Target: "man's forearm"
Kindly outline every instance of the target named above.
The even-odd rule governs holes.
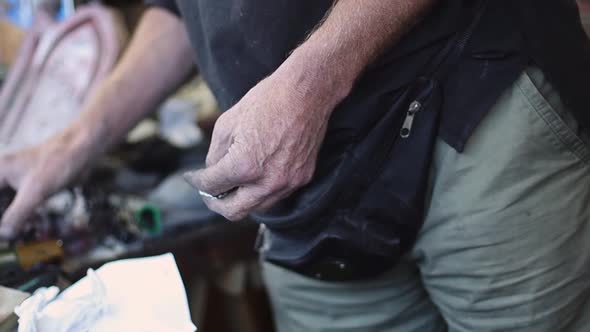
[[[339,0],[321,25],[309,37],[303,44],[296,49],[282,66],[297,74],[298,88],[307,95],[316,93],[331,96],[336,104],[349,93],[355,81],[367,66],[387,49],[395,45],[407,31],[411,29],[428,11],[437,0]],[[318,90],[318,82],[322,82],[322,88]]]
[[[67,140],[73,148],[81,148],[94,155],[101,153],[104,149],[120,140],[135,124],[152,111],[187,78],[193,67],[193,58],[187,34],[183,24],[177,17],[161,9],[150,9],[144,14],[131,42],[124,55],[110,75],[102,83],[88,101],[82,116],[68,129],[62,134],[61,139]]]
[[[355,81],[367,66],[389,47],[393,46],[426,12],[435,0],[339,0],[325,20],[309,38],[289,56],[287,60],[271,75],[257,84],[235,105],[217,120],[206,162],[207,168],[185,174],[186,179],[201,192],[208,207],[231,220],[241,220],[254,211],[265,211],[312,180],[319,152],[326,133],[331,112],[350,92]],[[216,199],[216,195],[228,194],[221,199]]]

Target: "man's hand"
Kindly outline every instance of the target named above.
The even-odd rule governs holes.
[[[241,101],[220,117],[215,127],[209,153],[207,157],[207,168],[186,174],[187,180],[201,191],[214,196],[232,191],[222,199],[204,197],[205,203],[213,210],[232,220],[242,219],[251,212],[268,209],[275,203],[309,182],[312,178],[319,149],[323,140],[330,115],[339,102],[348,95],[355,81],[367,65],[373,61],[386,49],[394,45],[418,20],[436,0],[397,0],[393,1],[373,0],[339,0],[323,23],[273,74],[250,90]]]
[[[293,78],[298,76],[286,71],[279,71],[262,81],[247,93],[240,102],[221,116],[216,123],[209,152],[207,158],[207,168],[185,175],[188,181],[202,191],[211,194],[219,194],[236,189],[223,199],[205,198],[206,204],[213,210],[232,220],[244,219],[251,211],[263,211],[298,188],[308,183],[313,175],[319,149],[325,133],[328,118],[333,108],[332,96],[309,92],[299,86]]]

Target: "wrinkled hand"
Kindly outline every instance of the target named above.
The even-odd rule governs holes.
[[[74,165],[79,164],[80,158],[72,153],[72,142],[63,137],[51,140],[44,144],[8,155],[0,156],[0,188],[11,187],[18,191],[12,203],[4,213],[0,222],[0,238],[13,238],[22,230],[26,221],[34,211],[36,207],[40,204],[50,195],[66,186],[75,174],[77,169]]]
[[[250,90],[238,103],[219,118],[214,129],[205,169],[190,172],[185,175],[187,181],[203,192],[215,195],[234,190],[222,199],[203,197],[209,208],[231,220],[240,220],[252,212],[264,211],[310,181],[313,175],[318,153],[325,134],[329,116],[334,106],[332,97],[315,90],[297,85],[288,73],[276,72]]]

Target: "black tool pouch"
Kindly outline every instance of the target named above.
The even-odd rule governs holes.
[[[266,213],[253,215],[256,221],[265,224],[270,234],[271,243],[263,252],[266,259],[284,266],[295,268],[311,264],[319,257],[338,257],[361,273],[356,274],[359,278],[372,276],[392,267],[404,253],[412,247],[423,222],[431,161],[438,131],[442,96],[441,82],[458,62],[484,10],[485,1],[481,1],[465,30],[450,39],[448,43],[432,61],[425,73],[410,84],[387,95],[391,106],[368,125],[362,136],[351,143],[343,144],[337,134],[327,135],[322,148],[315,176],[311,183]]]

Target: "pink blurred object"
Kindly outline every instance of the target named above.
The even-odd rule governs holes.
[[[40,143],[64,129],[81,113],[85,102],[99,82],[108,74],[115,64],[127,41],[127,34],[122,19],[111,10],[101,6],[93,5],[80,9],[74,16],[62,23],[55,23],[42,10],[37,14],[34,24],[28,32],[18,57],[10,72],[0,93],[0,154],[28,147]]]
[[[577,0],[578,5],[580,12],[581,21],[585,30],[587,35],[590,36],[590,1],[588,0]]]

